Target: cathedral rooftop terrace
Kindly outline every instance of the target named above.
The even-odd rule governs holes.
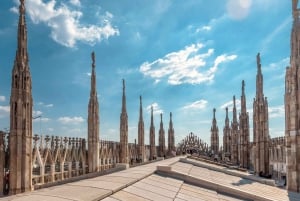
[[[264,184],[264,179],[254,176],[247,178],[248,174],[244,172],[236,171],[234,175],[228,171],[224,171],[223,167],[187,158],[180,156],[132,168],[106,175],[57,186],[11,196],[0,199],[2,201],[8,201],[47,200],[45,201],[58,200],[64,201],[69,200],[80,200],[85,201],[102,199],[107,201],[120,200],[225,200],[229,201],[238,200],[300,200],[300,195],[274,186]]]

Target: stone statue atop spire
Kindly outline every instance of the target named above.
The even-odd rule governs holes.
[[[10,158],[9,167],[10,171],[9,182],[10,183],[9,190],[9,194],[15,194],[28,191],[31,191],[32,187],[32,109],[33,105],[32,92],[32,83],[29,65],[27,45],[27,30],[25,16],[25,0],[20,0],[18,29],[17,40],[17,49],[12,74],[12,81],[10,101],[10,124],[9,147]]]
[[[97,97],[96,83],[95,62],[95,54],[93,51],[91,54],[92,64],[91,85],[91,89],[89,102],[88,107],[88,164],[89,172],[95,172],[99,171],[99,151],[95,151],[95,150],[99,150],[99,105]]]
[[[92,68],[95,68],[95,55],[94,50],[91,55],[92,61]]]
[[[297,6],[298,6],[298,0],[292,0],[292,12],[294,20],[295,22],[297,20],[298,21],[299,14],[299,10]]]

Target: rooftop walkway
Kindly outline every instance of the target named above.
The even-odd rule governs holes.
[[[201,162],[191,159],[179,159],[182,157],[177,157],[132,168],[106,175],[42,189],[27,193],[1,198],[0,201],[6,201],[10,200],[17,201],[68,201],[72,200],[81,201],[103,200],[107,201],[128,200],[174,200],[178,201],[189,200],[221,200],[225,201],[250,200],[276,200],[280,201],[291,200],[293,201],[300,200],[300,194],[290,192],[264,183],[264,180],[257,177],[251,176],[255,179],[244,178],[249,174],[236,172],[235,171],[234,175],[227,172],[221,167]]]

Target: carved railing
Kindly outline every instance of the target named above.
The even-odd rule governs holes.
[[[271,170],[272,177],[276,180],[283,182],[285,181],[286,171],[286,144],[285,137],[275,137],[277,138],[272,138],[269,143],[269,159]]]
[[[286,147],[285,137],[276,137],[271,139],[269,145],[269,154],[270,162],[280,162],[285,163],[286,161],[286,151],[285,147]]]
[[[115,167],[115,166],[119,161],[119,146],[120,148],[119,142],[110,141],[100,140],[99,152],[100,170],[101,171]]]
[[[9,178],[8,165],[9,152],[8,147],[8,133],[3,131],[0,131],[0,196],[5,195],[7,195],[9,190],[8,183]]]
[[[53,136],[42,136],[34,135],[33,140],[32,164],[33,178],[33,185],[54,182],[81,175],[86,173],[87,164],[86,161],[86,143],[85,139],[81,138],[73,138]]]
[[[203,141],[197,136],[192,132],[186,136],[177,146],[177,154],[182,154],[190,152],[191,153],[196,153],[202,155],[206,155],[209,151],[209,149],[208,144]]]
[[[35,188],[39,188],[46,184],[58,182],[71,178],[80,176],[88,173],[88,159],[87,155],[88,153],[86,145],[86,140],[82,138],[41,135],[35,134],[32,139],[33,146],[32,153],[32,183]],[[116,167],[116,164],[120,162],[120,143],[118,142],[103,140],[99,140],[99,150],[94,150],[99,152],[99,172]],[[5,174],[0,174],[0,196],[8,192],[8,182],[9,178],[8,171],[9,170],[8,163],[9,156],[8,139],[8,134],[0,130],[0,171]],[[134,143],[128,143],[128,157],[130,165],[135,166],[141,164],[142,161],[138,160],[138,144]],[[144,155],[146,160],[142,162],[148,162],[150,152],[150,145],[145,145],[145,151]]]

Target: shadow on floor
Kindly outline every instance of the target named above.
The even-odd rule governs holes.
[[[252,184],[254,181],[248,179],[244,179],[242,178],[237,182],[232,183],[232,185],[237,186],[239,186],[247,184]]]

